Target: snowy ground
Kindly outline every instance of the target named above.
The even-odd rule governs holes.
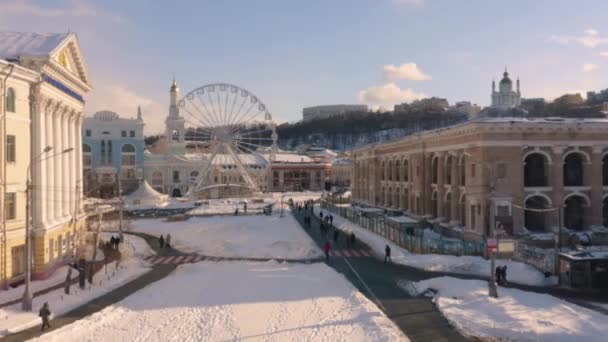
[[[171,234],[171,245],[183,252],[192,253],[198,253],[209,256],[230,257],[269,258],[292,259],[305,259],[321,257],[322,252],[304,231],[286,208],[285,216],[281,218],[278,212],[274,212],[272,216],[261,215],[245,216],[227,216],[193,217],[185,221],[175,222],[169,222],[164,219],[152,219],[134,220],[131,224],[133,231],[148,233],[157,236]]]
[[[261,341],[407,341],[406,337],[377,307],[358,291],[342,276],[323,264],[312,265],[244,262],[205,262],[180,266],[177,271],[168,277],[150,285],[127,298],[89,317],[44,335],[39,341],[166,341],[170,340],[189,341],[232,341],[236,340]]]
[[[108,265],[107,270],[103,269],[96,274],[93,279],[93,285],[90,289],[87,281],[87,288],[83,291],[79,289],[78,285],[71,285],[71,295],[65,295],[63,288],[48,293],[33,299],[33,312],[22,312],[20,304],[0,308],[0,337],[34,326],[41,323],[37,313],[44,302],[48,302],[54,316],[61,315],[136,278],[150,270],[147,264],[139,258],[154,254],[142,238],[125,235],[126,242],[120,246],[124,258],[118,269],[115,263]],[[32,282],[32,287],[35,291],[50,287],[65,282],[68,267],[64,266],[59,269],[49,278],[45,280]],[[21,297],[23,293],[23,286],[0,292],[2,302]],[[72,278],[78,278],[78,271],[72,271]]]
[[[464,274],[485,277],[489,277],[490,271],[490,261],[481,257],[473,256],[459,256],[432,254],[419,255],[410,253],[405,249],[382,237],[336,214],[332,214],[334,217],[334,225],[339,229],[348,232],[354,232],[357,238],[370,246],[378,256],[383,256],[386,244],[389,244],[391,248],[391,255],[393,262],[429,271]],[[527,285],[540,286],[551,286],[557,284],[557,278],[553,276],[548,278],[542,273],[533,267],[524,263],[515,261],[508,259],[498,259],[495,266],[501,266],[506,265],[508,271],[507,278],[509,282]],[[314,209],[317,216],[320,209],[317,204]],[[330,211],[323,210],[324,214]]]
[[[403,285],[414,295],[423,293],[430,288],[436,290],[435,303],[439,309],[455,327],[465,335],[515,341],[605,341],[608,330],[608,320],[605,315],[561,300],[549,295],[532,293],[514,289],[498,288],[499,299],[489,298],[487,281],[457,279],[449,277],[441,277]]]

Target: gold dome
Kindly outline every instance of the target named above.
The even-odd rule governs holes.
[[[178,92],[179,90],[178,86],[175,79],[174,78],[170,91],[173,92]]]

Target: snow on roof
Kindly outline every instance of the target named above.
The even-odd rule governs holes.
[[[332,164],[337,165],[351,165],[352,163],[352,159],[350,158],[337,158],[332,161]]]
[[[0,58],[5,59],[16,59],[22,56],[49,56],[71,33],[49,33],[45,34],[28,32],[0,32]]]
[[[275,162],[295,163],[312,162],[312,160],[310,157],[301,155],[284,153],[278,153],[276,154],[275,155]],[[266,155],[265,158],[268,159],[268,155]]]

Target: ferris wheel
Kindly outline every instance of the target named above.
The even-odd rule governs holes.
[[[217,184],[245,186],[257,192],[261,191],[260,187],[270,168],[270,164],[274,159],[277,147],[277,139],[276,126],[268,109],[254,94],[233,84],[215,83],[202,86],[186,94],[179,102],[180,113],[185,120],[186,132],[186,140],[195,146],[206,156],[203,160],[199,174],[194,180],[189,192],[195,193]],[[240,176],[227,178],[209,179],[214,167],[216,171]]]

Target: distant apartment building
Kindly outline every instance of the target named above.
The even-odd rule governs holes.
[[[602,104],[608,102],[608,88],[602,90],[598,92],[592,91],[587,92],[587,103],[591,105],[598,104]]]
[[[323,119],[329,118],[335,116],[353,112],[368,112],[368,105],[356,105],[340,104],[338,105],[326,105],[311,107],[303,108],[303,121],[307,122],[312,120]]]
[[[413,111],[446,111],[449,107],[449,102],[445,98],[430,97],[432,98],[427,98],[416,100],[410,103],[411,104],[406,103],[398,104],[394,106],[394,113],[405,113]]]
[[[546,102],[544,98],[532,98],[528,99],[522,99],[520,108],[527,111],[528,112],[532,113],[532,112],[536,113],[542,111],[546,104]]]
[[[461,101],[456,103],[452,107],[451,105],[450,109],[456,112],[466,114],[470,117],[474,117],[478,115],[481,110],[481,107],[476,104],[473,104],[469,101]]]
[[[585,102],[580,93],[575,93],[577,94],[566,94],[559,97],[554,100],[554,103],[557,104],[568,106],[577,106],[585,104],[583,103]]]

